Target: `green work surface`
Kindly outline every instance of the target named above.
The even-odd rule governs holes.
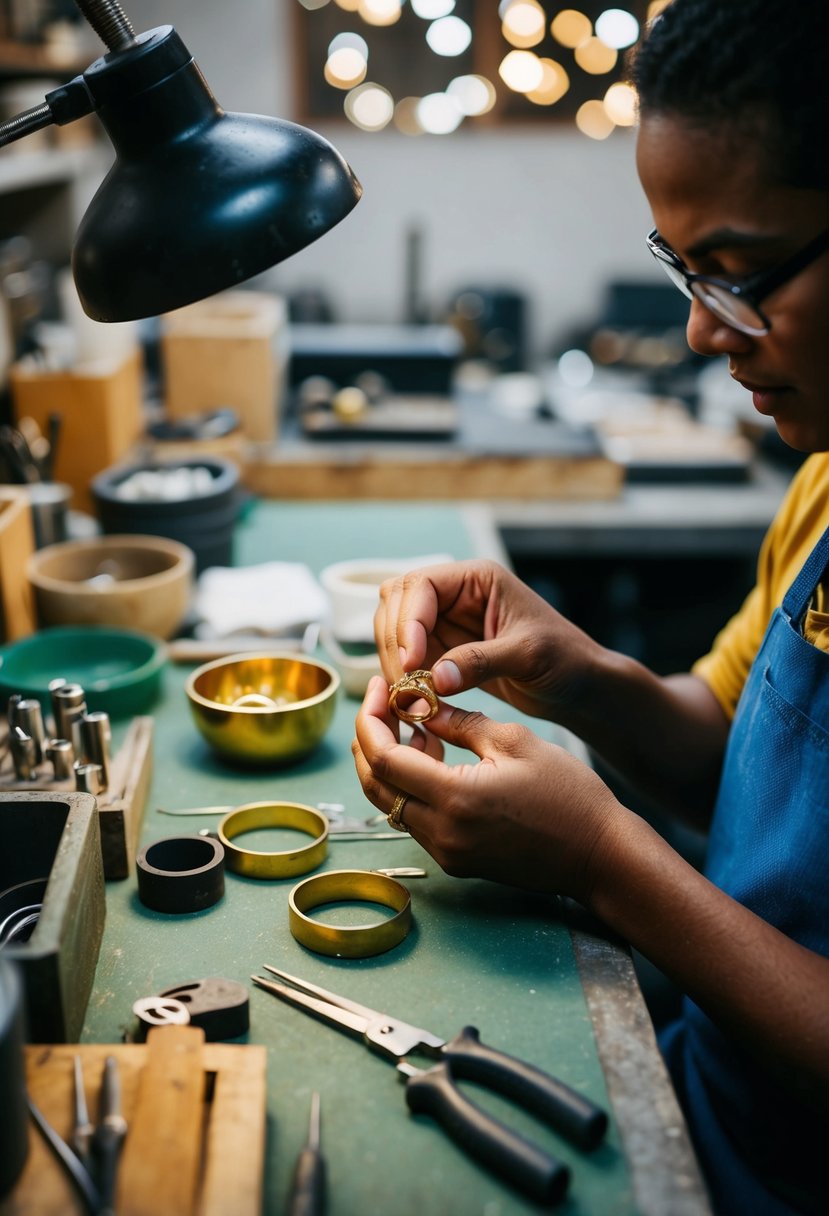
[[[403,944],[376,958],[353,961],[322,957],[297,944],[288,930],[287,897],[296,880],[260,881],[227,874],[224,898],[204,913],[168,916],[148,910],[139,900],[135,878],[108,884],[105,935],[83,1037],[89,1042],[119,1041],[135,999],[184,982],[217,975],[245,982],[267,962],[450,1039],[466,1023],[477,1026],[484,1041],[550,1071],[609,1110],[602,1069],[567,927],[554,897],[534,897],[486,882],[448,878],[408,835],[389,840],[346,842],[332,838],[324,869],[420,865],[428,877],[408,880],[415,922]],[[403,1082],[391,1064],[353,1039],[251,985],[249,1041],[268,1046],[268,1129],[265,1212],[284,1212],[294,1162],[306,1135],[311,1093],[321,1093],[323,1149],[329,1165],[329,1216],[393,1213],[397,1216],[499,1216],[540,1210],[459,1150],[430,1119],[408,1113]],[[217,816],[171,818],[158,810],[262,801],[344,802],[348,816],[375,814],[359,788],[350,751],[357,702],[341,696],[332,728],[316,752],[297,765],[264,772],[232,768],[213,757],[192,723],[183,687],[189,668],[166,668],[162,698],[155,708],[154,777],[145,815],[142,843],[216,826]],[[461,511],[451,507],[379,504],[303,505],[271,502],[253,504],[238,532],[238,564],[274,560],[304,561],[316,572],[333,561],[362,557],[397,557],[444,552],[463,558],[474,551]],[[578,1152],[536,1120],[478,1087],[463,1086],[475,1100],[573,1167],[569,1198],[557,1209],[568,1216],[619,1216],[636,1212],[631,1180],[614,1120],[604,1145],[590,1154]],[[516,716],[492,698],[479,694],[465,700],[504,720]]]

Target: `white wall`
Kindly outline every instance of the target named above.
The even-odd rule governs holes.
[[[364,186],[364,196],[351,216],[317,243],[271,272],[267,281],[282,292],[308,286],[325,289],[344,320],[400,320],[403,316],[405,236],[412,224],[423,229],[423,294],[433,309],[439,310],[455,290],[469,284],[513,287],[528,296],[534,349],[543,352],[560,333],[595,314],[607,278],[660,279],[643,244],[650,216],[635,175],[633,133],[618,130],[605,142],[594,142],[570,127],[552,126],[542,132],[521,127],[487,131],[470,126],[448,137],[407,137],[388,130],[374,135],[360,132],[345,122],[319,128],[349,161]],[[225,109],[269,113],[293,119],[290,33],[292,0],[124,0],[135,30],[173,23],[192,52]]]

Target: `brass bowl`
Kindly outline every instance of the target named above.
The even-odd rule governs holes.
[[[185,686],[190,708],[196,725],[202,736],[218,755],[233,761],[261,765],[291,761],[307,755],[321,742],[332,721],[341,680],[334,668],[319,660],[294,654],[257,654],[245,653],[228,656],[203,665],[190,674]]]

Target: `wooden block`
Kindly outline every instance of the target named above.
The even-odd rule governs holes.
[[[196,1216],[262,1216],[266,1114],[266,1050],[263,1046],[207,1043],[201,1047],[202,1072],[197,1082],[199,1139],[201,1171],[192,1207],[172,1207],[165,1177],[146,1212]],[[27,1091],[49,1121],[62,1137],[70,1138],[73,1124],[73,1069],[75,1053],[80,1055],[89,1112],[94,1121],[99,1108],[101,1076],[105,1059],[111,1054],[118,1060],[122,1106],[128,1127],[119,1173],[118,1216],[137,1216],[131,1196],[121,1194],[130,1154],[138,1151],[130,1145],[136,1128],[144,1127],[145,1160],[140,1164],[147,1169],[158,1156],[174,1174],[178,1167],[178,1125],[161,1140],[161,1127],[152,1132],[156,1096],[145,1083],[144,1071],[149,1059],[150,1041],[145,1045],[96,1044],[26,1047]],[[0,1206],[0,1216],[86,1216],[86,1209],[69,1178],[40,1134],[32,1126],[29,1157],[17,1186]],[[161,1033],[182,1029],[192,1034],[193,1028],[164,1027]]]
[[[36,628],[36,614],[32,588],[25,574],[26,562],[34,550],[35,545],[31,509],[25,490],[2,486],[0,490],[0,641],[9,642],[32,633]]]
[[[258,442],[269,442],[276,434],[284,371],[280,351],[286,316],[284,303],[279,297],[250,291],[229,291],[163,316],[161,324],[161,351],[164,374],[164,403],[166,412],[174,418],[228,406],[237,411],[245,437]]]
[[[46,432],[50,414],[58,414],[62,421],[54,473],[55,479],[69,484],[73,490],[73,508],[93,512],[94,506],[89,491],[89,482],[93,476],[121,460],[143,432],[143,363],[139,350],[117,364],[46,372],[29,361],[21,361],[10,369],[10,385],[16,418],[30,416]]]
[[[199,1184],[205,1089],[203,1057],[204,1031],[187,1025],[151,1029],[147,1041],[148,1057],[141,1072],[135,1110],[119,1166],[116,1209],[123,1216],[158,1216],[160,1196],[165,1210],[185,1215],[194,1213]]]

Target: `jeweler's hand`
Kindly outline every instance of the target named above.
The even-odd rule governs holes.
[[[524,726],[499,724],[480,713],[443,706],[412,747],[398,742],[396,723],[388,712],[388,690],[382,678],[372,679],[357,718],[357,735],[353,747],[358,776],[368,799],[387,815],[399,791],[409,795],[402,812],[402,823],[446,872],[459,876],[481,876],[525,888],[567,894],[587,904],[592,886],[594,860],[601,854],[600,843],[616,817],[629,815],[596,774],[566,751],[540,739]],[[442,760],[442,742],[469,749],[478,761],[450,766]]]
[[[414,668],[431,668],[436,693],[445,696],[479,686],[531,716],[561,719],[560,712],[581,695],[584,677],[601,648],[510,572],[495,562],[481,560],[442,564],[407,573],[382,585],[375,621],[375,636],[383,667],[389,684]]]

